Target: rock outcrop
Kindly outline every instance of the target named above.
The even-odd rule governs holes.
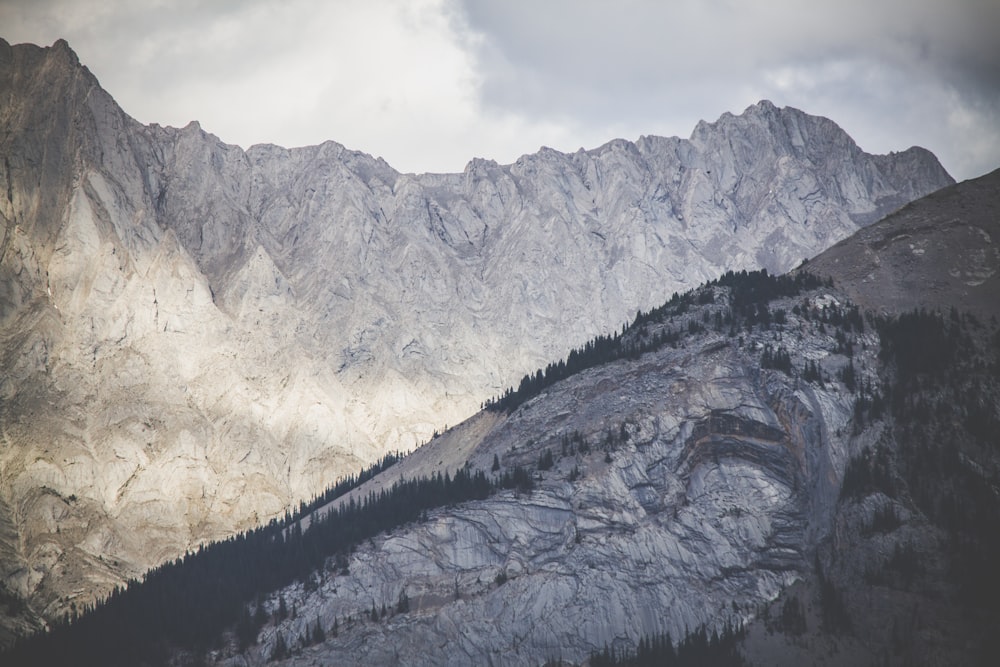
[[[194,545],[264,521],[391,448],[409,449],[447,425],[457,423],[526,372],[683,289],[732,268],[787,269],[901,204],[952,182],[931,154],[916,148],[887,157],[866,155],[833,122],[765,102],[696,128],[690,140],[645,137],[566,155],[546,148],[509,165],[474,159],[461,174],[400,174],[383,162],[332,143],[297,149],[230,146],[192,123],[182,129],[141,125],[125,114],[62,40],[49,48],[0,43],[0,425],[0,577],[42,617],[59,615]]]
[[[486,410],[440,436],[319,513],[381,493],[399,480],[465,469],[488,471],[523,466],[533,470],[536,488],[442,508],[356,548],[346,567],[331,567],[269,596],[261,604],[272,615],[282,602],[298,614],[265,623],[254,647],[213,652],[221,665],[264,665],[283,644],[281,665],[374,663],[533,665],[554,658],[576,665],[608,646],[621,657],[646,639],[667,634],[677,641],[696,628],[744,627],[738,651],[751,664],[993,664],[991,633],[1000,618],[994,567],[1000,551],[1000,457],[995,436],[1000,417],[999,302],[989,287],[1000,267],[992,242],[999,191],[995,173],[929,195],[859,232],[806,264],[836,283],[770,302],[767,311],[737,305],[726,290],[711,286],[665,309],[664,322],[634,326],[623,337],[627,345],[666,330],[680,334],[679,345],[600,365],[553,384],[508,414]],[[869,313],[854,309],[848,296],[861,298]],[[309,640],[313,627],[337,633]]]

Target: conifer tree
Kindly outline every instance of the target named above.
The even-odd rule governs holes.
[[[399,597],[396,609],[397,613],[408,613],[410,610],[410,604],[409,599],[404,589],[400,591]]]
[[[288,656],[288,648],[282,632],[277,632],[276,639],[270,658],[272,661],[281,660]]]

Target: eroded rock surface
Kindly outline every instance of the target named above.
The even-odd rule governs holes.
[[[473,159],[462,174],[400,174],[383,162],[333,143],[298,149],[228,146],[193,123],[181,129],[140,125],[125,114],[62,40],[50,48],[0,43],[0,426],[0,502],[0,576],[42,616],[57,616],[199,543],[263,521],[391,449],[412,447],[446,425],[457,423],[522,375],[683,289],[730,268],[786,269],[906,201],[952,182],[932,155],[916,148],[891,156],[867,156],[833,122],[762,102],[742,114],[699,125],[690,139],[646,137],[567,155],[546,149],[507,165]]]

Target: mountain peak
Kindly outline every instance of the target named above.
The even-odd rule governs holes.
[[[58,38],[53,44],[51,48],[55,51],[60,52],[71,54],[76,58],[76,54],[70,46],[67,40],[63,38]]]
[[[747,111],[754,109],[765,111],[777,111],[778,109],[774,103],[767,99],[761,99],[761,100],[747,108]]]
[[[80,68],[87,69],[82,66],[76,53],[65,39],[59,38],[51,46],[44,50],[60,60],[70,67],[75,68]]]
[[[753,122],[769,122],[791,116],[800,116],[812,118],[822,118],[813,116],[793,107],[779,107],[769,100],[763,99],[749,106],[741,113],[737,115],[727,111],[721,114],[715,122],[711,122],[703,120],[698,123],[692,135],[692,140],[701,137],[714,130],[729,127],[743,127]]]

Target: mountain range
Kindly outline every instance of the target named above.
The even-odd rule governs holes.
[[[0,197],[0,350],[4,371],[0,384],[0,566],[7,592],[26,605],[10,622],[16,633],[90,603],[124,581],[203,543],[267,521],[393,449],[409,449],[451,425],[463,423],[418,451],[421,474],[470,461],[464,451],[517,466],[539,457],[537,444],[578,411],[596,410],[578,430],[592,439],[608,430],[651,445],[621,481],[615,461],[586,463],[579,473],[590,480],[598,552],[580,550],[583,565],[627,561],[629,577],[665,556],[680,577],[704,561],[688,588],[644,587],[650,599],[621,598],[616,614],[591,621],[607,633],[635,610],[680,607],[671,619],[634,625],[625,637],[742,620],[806,573],[836,511],[837,484],[855,447],[835,429],[854,409],[846,395],[775,398],[732,347],[656,361],[662,372],[589,379],[578,391],[601,398],[584,409],[570,401],[542,421],[524,425],[490,411],[463,421],[521,377],[684,291],[728,272],[762,267],[779,274],[908,203],[953,182],[931,154],[918,148],[884,156],[867,155],[833,122],[766,102],[696,127],[689,139],[645,137],[566,155],[546,148],[509,165],[474,159],[461,174],[400,174],[383,162],[333,143],[297,149],[228,146],[193,123],[182,129],[142,125],[125,115],[63,41],[48,48],[0,43],[0,150],[6,197]],[[499,520],[489,554],[472,555],[476,580],[531,571],[538,559],[578,572],[562,538],[585,541],[571,491],[563,488],[516,530]],[[777,482],[753,467],[699,469],[702,440],[710,458],[733,431],[754,433],[754,451],[778,441],[798,463],[773,460]],[[720,541],[754,535],[753,549],[707,540],[694,529],[726,503],[715,489],[723,477],[729,495],[760,499],[760,511],[719,526]],[[653,530],[646,552],[635,554],[617,527],[635,531],[665,510],[681,516],[691,475],[706,475],[704,502],[665,533]],[[989,307],[996,263],[989,244],[961,246],[985,251],[952,277],[977,294],[979,313]],[[561,636],[582,619],[567,614],[546,639],[523,639],[533,652],[564,645],[581,654],[592,647]],[[391,564],[427,572],[427,591],[440,589],[428,537],[419,537],[424,563]],[[485,630],[470,636],[466,658],[508,648]],[[591,589],[560,579],[555,587],[576,586],[580,608],[607,597],[612,581]],[[805,434],[774,431],[804,409],[812,416]],[[876,305],[855,279],[856,293],[814,296]],[[497,553],[517,553],[502,535],[525,541],[525,553],[499,563]],[[382,601],[394,593],[376,571],[363,587],[381,586]],[[655,459],[668,462],[656,482],[643,481]],[[894,292],[919,303],[914,285],[900,284]],[[685,397],[663,414],[665,390]],[[385,650],[413,645],[402,630]],[[490,620],[503,611],[484,607],[471,616]],[[508,613],[537,618],[503,598]],[[933,225],[922,247],[934,257]],[[741,600],[723,619],[714,608]],[[476,438],[507,428],[481,448]],[[674,552],[679,544],[702,546],[693,553]],[[869,283],[883,285],[886,277],[867,271]],[[376,598],[356,591],[353,606]],[[941,285],[942,303],[951,299],[950,283]],[[877,255],[893,238],[872,242]],[[678,460],[681,442],[694,451]],[[591,641],[615,642],[597,631]]]
[[[342,664],[821,664],[993,664],[992,630],[1000,619],[1000,588],[992,574],[1000,549],[1000,456],[995,435],[1000,425],[1000,333],[996,302],[984,312],[895,308],[900,288],[862,310],[848,294],[863,294],[874,269],[893,277],[913,268],[915,235],[934,246],[956,249],[948,261],[967,267],[993,245],[962,246],[969,231],[990,240],[999,231],[997,218],[980,214],[1000,201],[1000,170],[917,201],[784,276],[733,271],[640,314],[617,334],[599,337],[523,381],[484,410],[401,459],[391,457],[268,529],[215,545],[153,571],[144,582],[9,656],[18,664],[56,663],[109,664],[337,665]],[[988,304],[989,287],[952,281],[952,293]],[[149,647],[174,646],[165,659]]]

